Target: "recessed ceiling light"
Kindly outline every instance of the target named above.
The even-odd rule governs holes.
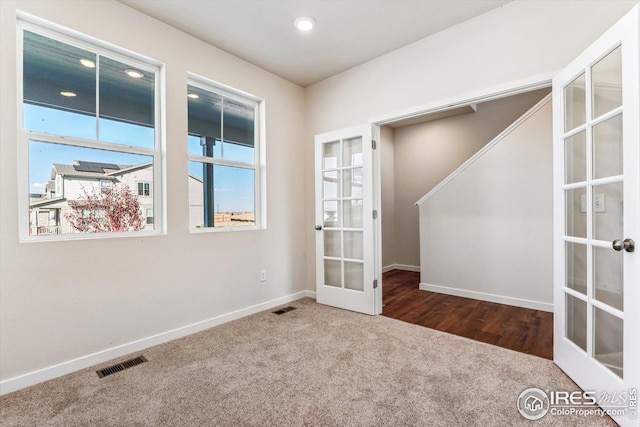
[[[294,24],[295,26],[298,30],[306,32],[311,30],[316,26],[316,22],[313,18],[309,17],[299,17],[295,19]]]
[[[188,93],[188,95],[187,96],[192,99],[198,99],[199,97],[200,96],[194,93]]]
[[[96,67],[95,62],[88,59],[81,59],[80,62],[82,65],[88,68],[94,68]]]
[[[141,71],[134,69],[126,69],[124,72],[130,77],[137,79],[144,77],[144,75]]]
[[[76,93],[69,91],[64,91],[60,92],[61,95],[67,97],[75,97],[76,95]]]

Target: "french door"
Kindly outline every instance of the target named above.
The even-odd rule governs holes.
[[[611,416],[622,426],[640,426],[638,408],[632,404],[640,386],[640,248],[635,247],[640,240],[640,119],[639,10],[638,5],[553,79],[554,125],[555,299],[554,361],[584,390],[594,392],[602,409],[620,409],[620,399],[610,400],[611,396],[625,396],[627,408],[624,415]]]
[[[316,300],[320,303],[367,314],[378,314],[376,300],[377,284],[374,280],[374,234],[373,171],[372,127],[368,125],[315,136],[315,202],[316,256]]]

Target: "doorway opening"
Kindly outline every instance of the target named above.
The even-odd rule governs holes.
[[[390,121],[381,126],[379,140],[380,174],[382,315],[551,359],[553,355],[553,260],[551,255],[553,222],[551,105],[548,86],[505,96],[490,96],[430,114]],[[508,230],[516,227],[531,235],[531,227],[543,226],[540,217],[546,217],[548,228],[531,236],[533,247],[546,247],[545,256],[513,256],[513,250],[500,243]],[[537,271],[532,278],[517,277],[513,271]],[[533,161],[545,165],[530,165]],[[429,200],[423,203],[426,194]]]

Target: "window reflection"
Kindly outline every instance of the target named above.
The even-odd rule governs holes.
[[[189,118],[189,154],[194,155],[221,159],[250,164],[255,163],[255,134],[254,130],[255,112],[255,107],[189,84],[188,93],[194,96],[188,98]]]

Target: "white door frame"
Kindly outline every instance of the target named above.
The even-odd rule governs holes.
[[[430,114],[438,113],[478,103],[487,102],[524,93],[546,88],[551,88],[552,80],[559,70],[536,75],[522,79],[483,89],[407,108],[370,119],[368,123],[372,126],[372,138],[379,143],[380,139],[380,126],[391,124],[399,121]],[[380,151],[379,146],[373,153],[373,192],[374,196],[373,207],[378,213],[378,217],[374,224],[374,279],[378,280],[379,285],[375,291],[375,314],[382,314],[382,308],[382,226],[381,195],[381,166]]]
[[[380,143],[380,126],[391,124],[399,121],[455,109],[473,104],[486,102],[537,90],[547,88],[551,89],[552,80],[558,71],[555,71],[538,75],[469,93],[464,94],[405,109],[370,119],[369,123],[374,127],[373,131],[374,139]],[[375,227],[374,239],[375,245],[375,260],[374,265],[375,269],[374,276],[380,284],[376,290],[376,313],[382,313],[382,226],[381,195],[381,171],[380,148],[374,150],[373,180],[374,208],[379,212]]]

